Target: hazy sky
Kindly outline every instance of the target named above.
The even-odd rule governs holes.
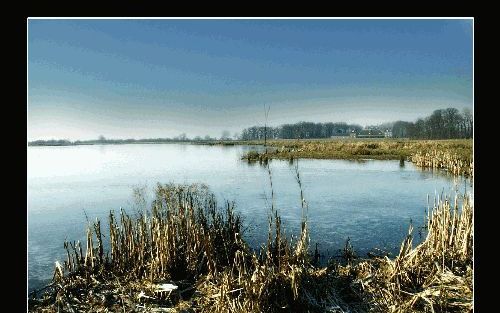
[[[434,109],[447,107],[472,108],[472,20],[28,20],[28,140],[64,138],[72,140],[97,138],[101,134],[108,138],[133,138],[172,137],[184,132],[190,137],[210,135],[219,137],[225,128],[233,133],[254,125],[264,125],[264,104],[270,105],[269,124],[276,125],[301,121],[330,122],[342,121],[364,125],[396,120],[412,120],[429,115]]]

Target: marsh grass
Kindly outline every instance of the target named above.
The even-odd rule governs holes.
[[[473,174],[473,162],[472,158],[465,158],[451,151],[446,151],[432,150],[430,151],[420,151],[416,153],[411,156],[411,161],[418,166],[423,168],[438,169],[443,169],[448,171],[454,175],[463,175],[471,177]]]
[[[277,148],[267,153],[269,158],[288,159],[291,155],[295,158],[317,158],[346,159],[366,158],[367,157],[377,159],[400,159],[401,156],[407,158],[420,151],[429,151],[433,150],[444,151],[453,151],[461,158],[470,160],[472,156],[472,140],[459,139],[455,140],[408,140],[386,139],[336,139],[310,140],[301,139],[297,140],[269,140],[266,145]],[[256,144],[259,142],[248,142],[248,144]],[[252,155],[257,156],[251,150]]]
[[[224,270],[234,259],[236,253],[247,253],[247,247],[241,237],[242,233],[241,228],[242,222],[240,216],[234,213],[234,203],[226,202],[224,207],[218,208],[214,195],[209,192],[207,187],[202,185],[179,186],[173,185],[158,185],[151,210],[143,213],[136,218],[129,216],[123,209],[117,217],[112,211],[109,216],[109,240],[110,250],[105,256],[102,237],[100,220],[88,226],[85,254],[79,241],[71,243],[65,242],[64,247],[67,252],[67,258],[62,269],[58,268],[52,288],[57,299],[55,308],[61,309],[68,305],[79,305],[74,299],[79,299],[73,292],[84,291],[93,288],[93,282],[117,281],[121,284],[143,282],[149,285],[159,281],[179,281],[193,283],[202,275]],[[59,297],[56,295],[74,295],[66,300],[66,296]],[[82,311],[92,308],[83,306]],[[93,301],[87,301],[86,305],[91,305]],[[65,278],[63,270],[69,273]]]
[[[473,282],[473,204],[470,196],[464,196],[460,209],[456,197],[453,203],[446,198],[437,201],[429,215],[427,225],[427,235],[424,241],[416,247],[412,248],[412,230],[411,226],[408,235],[401,245],[399,255],[393,260],[386,257],[363,262],[351,268],[357,277],[355,281],[358,285],[366,302],[370,304],[371,312],[472,312],[473,308],[472,294]]]
[[[309,237],[307,219],[307,204],[304,198],[298,167],[296,167],[296,177],[300,190],[302,215],[301,230],[300,235],[296,238],[288,239],[281,224],[281,219],[274,205],[274,194],[272,186],[272,175],[268,165],[267,166],[271,188],[271,196],[272,200],[269,217],[268,240],[258,253],[254,252],[248,255],[238,254],[230,267],[218,274],[209,274],[199,286],[199,290],[202,295],[195,300],[201,312],[321,312],[334,308],[344,312],[343,307],[347,307],[336,294],[331,282],[333,278],[325,268],[317,268],[312,265],[312,258],[308,251],[309,243]]]
[[[445,169],[455,175],[461,175],[472,176],[473,168],[472,140],[461,139],[455,140],[406,140],[384,139],[327,139],[325,140],[271,140],[266,143],[276,149],[265,152],[250,151],[241,157],[245,160],[252,161],[267,162],[272,159],[285,159],[292,160],[300,158],[327,159],[383,159],[408,160],[421,167],[435,169]]]
[[[394,259],[375,257],[371,259],[358,259],[348,240],[343,250],[344,262],[331,261],[326,267],[317,266],[309,250],[307,207],[301,187],[302,220],[300,233],[295,237],[286,236],[278,211],[274,206],[274,193],[269,213],[267,242],[258,250],[251,250],[242,238],[242,222],[232,203],[226,202],[221,208],[205,185],[158,185],[151,209],[136,217],[131,217],[122,210],[118,216],[111,212],[109,218],[109,251],[105,253],[100,221],[88,225],[85,253],[80,243],[65,243],[67,258],[63,265],[57,263],[52,284],[40,298],[29,300],[29,311],[34,312],[299,312],[472,312],[473,202],[467,195],[462,199],[460,208],[456,199],[452,205],[449,199],[438,200],[428,214],[426,239],[416,247],[412,247],[412,228],[403,242],[398,256]],[[161,291],[158,286],[167,283],[177,286],[176,290]],[[296,175],[300,187],[300,177],[297,167]],[[268,166],[271,187],[272,177]]]

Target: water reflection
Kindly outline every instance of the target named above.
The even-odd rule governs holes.
[[[473,187],[473,178],[469,176],[467,177],[460,175],[455,175],[452,173],[443,169],[423,168],[417,168],[421,172],[421,176],[423,179],[431,177],[440,178],[444,178],[454,183],[452,184],[458,188],[454,189],[461,189],[460,184],[463,184],[463,188]]]

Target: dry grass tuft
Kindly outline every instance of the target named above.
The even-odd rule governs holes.
[[[456,197],[453,206],[447,198],[439,202],[434,207],[428,219],[426,240],[412,249],[412,228],[410,227],[409,235],[402,244],[399,255],[393,260],[386,258],[381,258],[359,264],[354,270],[358,276],[357,282],[365,295],[365,299],[370,304],[372,312],[472,312],[473,307],[472,296],[473,264],[473,209],[472,200],[466,195],[459,210]]]

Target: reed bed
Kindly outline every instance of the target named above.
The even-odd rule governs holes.
[[[440,169],[445,169],[454,175],[464,175],[472,177],[473,173],[473,163],[472,140],[461,139],[449,140],[406,140],[384,139],[327,139],[323,140],[272,140],[267,143],[272,148],[266,152],[249,151],[241,158],[251,162],[267,162],[272,159],[285,159],[292,160],[300,158],[331,159],[393,159],[403,161],[408,160],[423,168]]]
[[[291,157],[296,158],[310,158],[343,159],[369,158],[378,159],[394,159],[407,158],[420,151],[429,151],[433,150],[444,151],[453,151],[463,159],[472,159],[472,140],[466,139],[438,140],[416,140],[394,139],[358,139],[346,138],[344,139],[319,139],[271,140],[267,141],[267,146],[273,149],[267,153],[268,158],[287,159]],[[247,144],[262,144],[264,142],[252,141]],[[259,156],[253,150],[248,153],[255,157]],[[243,144],[246,142],[239,142]]]
[[[307,207],[303,205],[303,217],[300,234],[297,238],[288,240],[281,223],[281,218],[273,208],[269,219],[268,242],[257,252],[253,252],[249,255],[240,254],[236,255],[231,267],[222,272],[215,275],[209,274],[198,288],[202,295],[195,299],[196,306],[200,308],[200,312],[348,312],[358,312],[344,300],[346,296],[339,293],[335,286],[338,285],[339,277],[333,267],[316,267],[309,251],[309,238],[306,214]]]
[[[139,290],[141,286],[153,286],[156,282],[175,281],[190,285],[201,276],[210,273],[216,273],[229,266],[237,253],[246,253],[247,247],[242,238],[241,219],[234,211],[234,205],[228,201],[222,209],[218,207],[214,195],[209,192],[207,187],[202,185],[178,186],[172,185],[158,186],[151,210],[142,213],[135,217],[131,217],[122,210],[118,219],[112,211],[109,216],[109,234],[110,250],[105,256],[100,220],[88,226],[87,235],[86,250],[84,254],[80,242],[63,244],[68,254],[64,265],[57,264],[51,294],[40,302],[46,304],[52,301],[54,310],[63,309],[67,306],[76,306],[81,311],[92,310],[92,300],[83,304],[78,301],[79,293],[86,293],[90,290],[94,290],[94,283],[111,284],[117,288],[125,284],[129,294]],[[150,288],[146,287],[141,290],[149,293],[148,297],[155,297]],[[133,301],[126,296],[126,300],[115,299],[111,301]],[[137,300],[136,293],[131,299]],[[67,271],[69,275],[63,275]]]
[[[473,177],[473,159],[465,159],[461,157],[457,154],[449,151],[443,151],[433,150],[426,152],[420,151],[411,156],[411,161],[418,166],[423,168],[438,169],[444,169],[448,171],[454,175],[463,175]]]
[[[301,230],[297,236],[287,237],[278,212],[272,205],[269,215],[267,242],[258,250],[251,250],[242,238],[242,222],[232,203],[226,202],[221,208],[206,186],[194,185],[158,185],[152,207],[133,217],[121,211],[118,218],[111,212],[109,218],[109,234],[101,234],[101,223],[97,221],[88,227],[85,253],[80,242],[64,243],[68,259],[62,264],[56,263],[53,281],[41,296],[29,300],[29,312],[340,312],[470,312],[472,308],[472,274],[473,206],[471,198],[463,197],[460,210],[457,198],[452,206],[449,199],[438,200],[428,214],[426,239],[416,247],[412,247],[411,231],[402,244],[399,255],[394,259],[378,257],[366,260],[358,259],[348,241],[343,251],[344,262],[331,261],[326,267],[319,266],[315,260],[318,252],[310,253],[307,213],[307,205],[301,192],[302,215]],[[109,251],[105,252],[104,238],[109,239]],[[300,178],[297,170],[297,180],[300,186]]]
[[[248,161],[249,162],[257,162],[257,161],[261,164],[268,164],[266,163],[270,160],[269,153],[263,152],[264,153],[260,153],[256,151],[249,151],[249,152],[245,154],[242,158]]]
[[[357,276],[356,282],[363,293],[366,302],[370,303],[370,312],[472,312],[473,308],[473,206],[471,198],[464,195],[460,210],[456,197],[453,205],[449,199],[438,200],[428,218],[426,239],[416,247],[412,248],[412,228],[410,227],[409,234],[402,244],[398,256],[393,260],[386,257],[360,263],[356,267],[351,269]]]
[[[252,251],[242,239],[242,222],[232,203],[226,202],[224,207],[218,207],[214,196],[205,186],[193,185],[189,186],[159,185],[150,211],[144,211],[134,218],[122,210],[117,218],[112,211],[109,216],[109,251],[105,253],[100,220],[88,226],[85,253],[80,242],[64,242],[68,259],[62,264],[56,263],[53,282],[41,297],[29,300],[30,312],[54,312],[121,311],[178,310],[184,307],[203,312],[262,312],[306,310],[322,308],[333,303],[332,288],[328,288],[326,271],[317,270],[312,266],[308,250],[309,239],[306,218],[302,223],[302,231],[298,238],[289,240],[286,236],[278,213],[270,214],[268,242],[258,251]],[[170,284],[177,287],[161,294],[158,289],[163,284]],[[325,288],[317,289],[320,281]]]

